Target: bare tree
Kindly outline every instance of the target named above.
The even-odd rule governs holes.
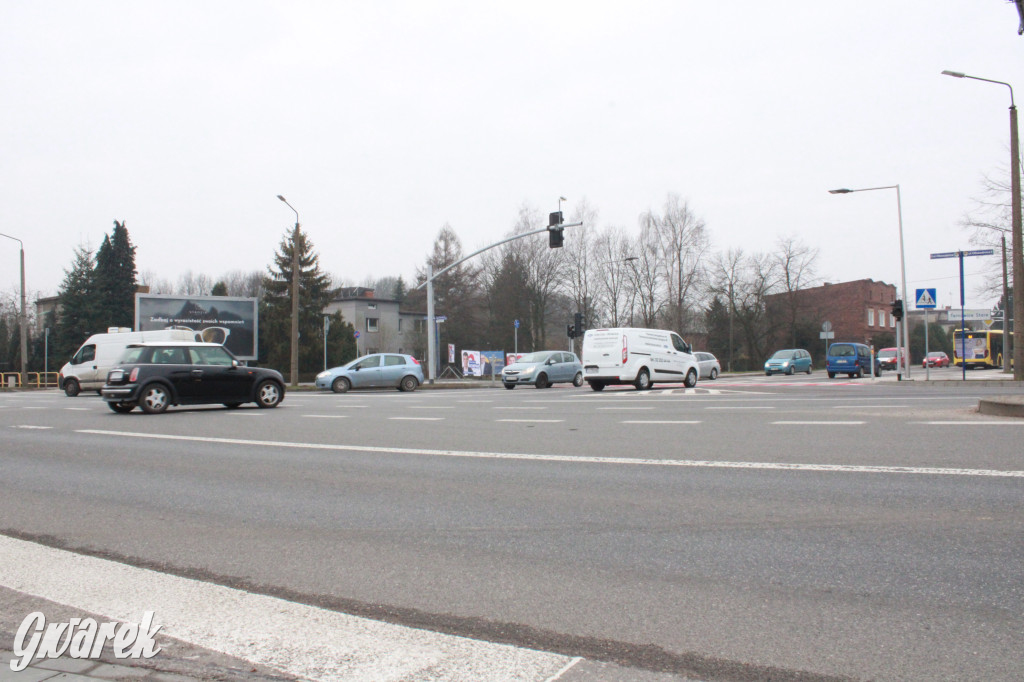
[[[660,237],[655,216],[649,212],[641,216],[641,228],[635,256],[631,270],[633,288],[637,293],[636,299],[639,305],[640,327],[654,327],[666,303],[664,282],[668,274],[665,270],[660,248]]]
[[[598,217],[598,213],[585,198],[577,203],[569,222],[580,222],[584,224],[572,232],[571,238],[566,241],[562,261],[564,276],[567,287],[567,292],[575,307],[574,312],[579,312],[588,323],[592,323],[596,318],[596,289],[594,236]]]
[[[778,283],[785,300],[786,325],[790,338],[790,346],[797,346],[797,325],[800,314],[800,290],[817,284],[817,277],[815,267],[818,254],[818,249],[809,247],[793,235],[777,239],[773,257]]]
[[[528,282],[531,293],[531,314],[535,348],[547,348],[548,305],[553,295],[558,292],[561,286],[561,262],[564,257],[561,249],[550,249],[546,240],[541,235],[516,241],[521,246],[528,275]],[[547,223],[539,211],[524,204],[520,212],[512,234],[518,234],[537,229]]]
[[[262,271],[258,270],[245,272],[246,271],[236,270],[224,274],[219,280],[225,284],[227,291],[227,295],[234,297],[261,297],[263,292],[264,275]]]
[[[742,249],[738,248],[728,250],[713,257],[710,268],[710,292],[725,298],[728,315],[728,348],[727,365],[728,371],[732,371],[733,361],[733,355],[736,347],[735,336],[735,322],[737,314],[737,297],[742,294],[744,287],[743,277],[745,273],[746,263],[746,258]]]
[[[637,260],[638,244],[621,228],[611,227],[596,236],[593,241],[595,279],[597,283],[598,315],[592,322],[602,319],[605,325],[615,327],[633,324],[633,312],[637,297],[635,260]]]
[[[195,273],[191,270],[186,270],[179,278],[175,293],[179,295],[188,296],[205,296],[209,295],[214,283],[212,279],[204,273]]]
[[[665,296],[669,325],[681,332],[690,328],[694,314],[699,306],[699,286],[703,283],[702,258],[709,245],[705,224],[678,195],[670,194],[667,198],[660,216],[650,211],[640,217],[647,234],[647,239],[656,249],[657,256],[661,261],[664,274]]]

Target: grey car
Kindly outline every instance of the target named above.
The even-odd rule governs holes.
[[[694,355],[699,367],[700,378],[706,378],[712,380],[716,380],[721,371],[721,366],[718,360],[712,353],[706,352],[695,352]]]
[[[358,358],[345,365],[326,370],[317,375],[315,382],[316,388],[329,389],[337,393],[344,393],[353,388],[396,388],[401,391],[414,391],[423,381],[423,366],[412,356],[394,353],[377,353]]]
[[[531,384],[539,388],[549,388],[552,384],[570,382],[577,387],[582,386],[584,380],[582,364],[574,353],[563,351],[540,351],[524,355],[516,362],[502,369],[502,382],[506,389],[513,389],[518,385]]]

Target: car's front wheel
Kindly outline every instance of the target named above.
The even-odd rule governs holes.
[[[256,391],[256,401],[259,408],[275,408],[281,401],[282,395],[280,386],[273,381],[269,380],[265,380],[258,385]]]
[[[515,384],[509,383],[503,383],[504,387],[508,390],[512,390],[515,388]]]
[[[787,370],[786,373],[787,375],[791,376],[794,374],[795,370],[794,366],[790,365]]]
[[[159,414],[166,411],[170,403],[170,395],[167,388],[159,384],[153,384],[143,389],[139,402],[142,409],[149,414]]]
[[[80,392],[80,386],[77,380],[73,379],[68,379],[64,384],[63,389],[65,393],[68,397],[73,397],[77,396]]]
[[[346,378],[342,377],[337,377],[332,383],[331,387],[333,392],[338,393],[344,393],[348,391],[351,386],[350,382]]]
[[[108,407],[113,411],[120,414],[126,414],[132,411],[136,407],[135,403],[129,402],[108,402]]]
[[[543,389],[549,387],[549,383],[547,375],[542,373],[537,376],[535,383],[536,388]]]
[[[696,370],[691,368],[687,373],[684,380],[684,384],[687,388],[691,388],[696,386],[698,379]]]

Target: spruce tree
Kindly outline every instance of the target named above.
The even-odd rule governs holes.
[[[99,301],[99,312],[106,326],[129,327],[134,326],[135,296],[137,285],[135,261],[135,248],[132,244],[124,222],[115,221],[111,236],[105,236],[96,256],[95,283]]]
[[[320,270],[317,255],[306,233],[290,231],[282,240],[270,267],[260,311],[260,354],[267,364],[288,374],[290,363],[292,254],[297,247],[299,259],[299,373],[307,375],[318,372],[323,363],[323,311],[331,299],[330,277]]]
[[[92,251],[86,247],[77,247],[75,251],[75,258],[70,270],[65,270],[65,277],[58,292],[59,302],[59,311],[53,343],[55,356],[68,358],[90,334],[105,331],[107,326],[100,319],[95,280],[95,261]]]

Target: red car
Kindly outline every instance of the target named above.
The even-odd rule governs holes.
[[[950,360],[946,353],[939,351],[934,352],[929,352],[922,362],[922,367],[948,367],[950,364]]]

